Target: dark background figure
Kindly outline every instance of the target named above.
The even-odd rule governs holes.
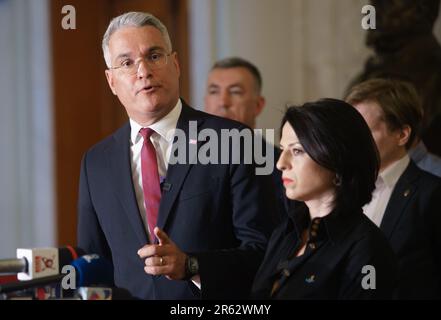
[[[374,50],[374,54],[368,58],[363,71],[352,81],[349,88],[356,84],[372,78],[397,78],[409,81],[415,86],[422,99],[424,114],[422,130],[422,138],[428,149],[433,153],[441,156],[441,144],[439,138],[441,134],[441,47],[434,35],[432,30],[439,13],[440,0],[420,0],[416,1],[396,0],[371,0],[372,5],[376,8],[376,29],[367,30],[366,45]]]

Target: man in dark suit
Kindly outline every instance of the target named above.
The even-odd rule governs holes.
[[[238,121],[255,130],[256,120],[263,110],[265,106],[265,99],[262,95],[262,89],[263,83],[261,74],[259,70],[254,64],[249,61],[239,57],[227,57],[214,63],[208,75],[207,84],[204,101],[204,110],[208,113]],[[272,168],[272,176],[276,187],[277,205],[277,209],[273,210],[274,215],[279,223],[283,221],[287,218],[287,209],[288,203],[282,181],[281,176],[281,172],[275,166],[280,154],[279,148],[274,146],[274,135],[269,137],[273,138],[268,141],[262,137],[262,135],[257,134],[256,139],[261,139],[263,146],[263,152],[274,155],[274,167]]]
[[[439,271],[441,267],[441,179],[418,168],[410,158],[407,153],[419,131],[422,118],[422,109],[416,91],[410,83],[396,80],[372,79],[355,86],[351,90],[347,99],[363,116],[370,128],[378,148],[381,162],[380,171],[372,201],[363,208],[365,213],[385,234],[399,259],[399,279],[395,297],[399,299],[432,299],[441,297],[441,287]]]
[[[221,130],[245,132],[249,129],[239,123],[209,115],[192,109],[179,99],[179,66],[176,52],[172,52],[171,44],[166,27],[151,14],[131,12],[112,19],[103,39],[103,50],[107,65],[106,76],[111,89],[125,107],[130,121],[116,132],[90,149],[83,158],[80,181],[78,239],[79,245],[88,252],[101,254],[113,262],[115,285],[127,289],[135,298],[150,299],[242,298],[247,296],[255,273],[259,265],[273,226],[270,212],[275,202],[270,176],[258,175],[254,162],[233,161],[234,151],[241,150],[240,161],[246,159],[246,145],[239,143],[228,148],[227,162],[211,162],[202,164],[192,151],[213,145],[211,139],[221,136]],[[198,141],[201,130],[210,130],[211,134]],[[215,146],[210,152],[220,154]],[[218,147],[225,153],[222,142]]]

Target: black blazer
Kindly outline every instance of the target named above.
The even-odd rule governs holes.
[[[395,275],[397,267],[397,263],[395,255],[381,231],[360,211],[337,215],[334,212],[327,216],[309,221],[309,215],[305,209],[296,204],[295,209],[295,215],[290,217],[285,224],[278,227],[274,232],[269,243],[264,260],[256,275],[252,290],[252,297],[259,299],[271,298],[276,299],[378,299],[391,298],[395,283]],[[306,227],[309,231],[309,240],[304,254],[299,257],[294,257],[300,243],[299,235]],[[363,280],[369,285],[375,284],[369,278],[374,274],[369,266],[374,266],[376,279],[375,283],[376,289],[364,289],[362,285]],[[277,280],[279,289],[271,296],[271,292]],[[362,270],[364,266],[368,266],[366,270]],[[317,234],[313,234],[314,229]]]
[[[240,298],[248,295],[254,275],[261,261],[270,235],[274,227],[271,212],[275,202],[274,187],[270,176],[256,176],[254,164],[179,164],[169,165],[166,180],[169,187],[163,191],[159,211],[158,224],[183,251],[192,253],[198,257],[202,290],[200,294],[191,281],[172,281],[162,276],[149,276],[144,271],[144,261],[138,257],[137,251],[149,241],[141,219],[132,182],[129,145],[130,127],[129,123],[90,149],[84,156],[81,169],[78,216],[78,245],[88,252],[100,254],[113,260],[115,285],[127,289],[137,298],[150,299]],[[196,121],[198,131],[207,128],[213,129],[220,135],[220,129],[246,128],[237,122],[216,117],[190,108],[184,104],[177,126],[186,132],[185,144],[189,146],[189,121]],[[198,150],[206,142],[198,141]]]
[[[395,297],[401,299],[416,299],[441,298],[440,274],[441,268],[441,179],[420,169],[411,161],[399,179],[393,191],[380,226],[398,257],[400,266],[399,275],[399,282]]]

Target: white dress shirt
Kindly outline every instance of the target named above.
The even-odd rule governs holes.
[[[394,188],[398,180],[401,176],[409,164],[410,160],[409,156],[406,155],[397,161],[392,164],[379,174],[376,183],[376,188],[373,192],[371,202],[365,205],[363,208],[364,213],[378,226],[380,226],[388,203]]]
[[[148,127],[155,131],[151,136],[150,139],[156,151],[158,170],[161,182],[166,177],[168,162],[172,148],[174,132],[182,109],[182,104],[179,99],[176,105],[166,116]],[[146,231],[149,236],[149,232],[146,217],[146,213],[142,181],[141,166],[141,151],[143,144],[143,138],[139,132],[142,126],[130,118],[131,131],[130,146],[131,164],[132,178],[139,210]]]
[[[168,165],[172,148],[174,135],[176,128],[182,109],[182,104],[180,99],[176,105],[166,116],[148,127],[155,131],[150,138],[155,148],[156,152],[158,167],[158,171],[161,181],[166,177]],[[142,183],[141,164],[141,151],[143,144],[143,139],[139,132],[142,126],[130,118],[131,132],[130,147],[132,178],[139,210],[147,234],[150,235],[146,219],[146,213]],[[195,275],[191,280],[201,290],[201,284],[199,275]]]

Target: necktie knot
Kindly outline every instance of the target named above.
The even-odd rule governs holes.
[[[155,131],[153,129],[149,128],[141,128],[139,132],[145,141],[150,138],[150,137]]]

